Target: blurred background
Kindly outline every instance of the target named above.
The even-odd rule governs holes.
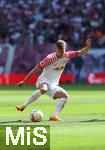
[[[87,38],[93,38],[93,44],[91,49],[88,55],[82,57],[78,57],[70,61],[69,62],[66,67],[61,78],[61,83],[76,83],[101,84],[105,84],[105,1],[103,0],[52,0],[54,1],[42,0],[0,0],[0,84],[14,84],[24,78],[25,75],[37,64],[48,54],[55,50],[55,43],[58,39],[62,39],[66,41],[68,45],[68,50],[78,50],[85,46],[85,42]],[[39,74],[38,74],[29,80],[28,84],[34,84]]]

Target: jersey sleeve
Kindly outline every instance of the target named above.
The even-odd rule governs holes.
[[[67,58],[70,59],[71,59],[78,56],[78,51],[68,51],[67,54]]]
[[[38,65],[38,68],[42,69],[52,64],[55,60],[53,57],[50,57],[49,56],[45,57]]]

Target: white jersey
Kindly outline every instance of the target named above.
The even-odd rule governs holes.
[[[67,51],[69,52],[64,52],[63,56],[60,58],[57,57],[56,52],[54,53],[49,54],[49,55],[40,62],[38,66],[39,68],[43,69],[43,71],[39,78],[37,79],[42,81],[44,82],[45,80],[45,82],[58,85],[59,83],[60,78],[63,71],[66,65],[69,60],[70,59],[76,57],[78,55],[78,51]]]

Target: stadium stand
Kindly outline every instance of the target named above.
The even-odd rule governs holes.
[[[22,38],[24,42],[28,44],[36,44],[53,43],[58,39],[63,39],[75,47],[81,47],[88,36],[94,38],[94,47],[105,47],[105,32],[104,28],[105,20],[105,7],[104,0],[97,0],[93,1],[89,0],[55,0],[51,1],[45,0],[1,0],[0,3],[0,42],[9,42],[12,44],[17,44]]]

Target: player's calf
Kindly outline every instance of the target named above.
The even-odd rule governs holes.
[[[57,104],[55,112],[53,112],[53,113],[49,119],[51,121],[61,121],[62,119],[58,117],[59,114],[62,110],[67,102],[69,96],[68,95],[66,91],[62,89],[58,91],[57,91],[54,96],[53,98],[56,99],[60,98],[59,99],[58,104]]]
[[[34,91],[30,97],[21,105],[18,105],[16,106],[17,110],[22,111],[31,103],[37,100],[41,95],[41,93],[39,89],[35,91]]]
[[[67,98],[60,98],[60,100],[59,100],[55,110],[49,119],[51,121],[61,121],[62,119],[58,117],[59,114],[62,110],[67,102]]]

